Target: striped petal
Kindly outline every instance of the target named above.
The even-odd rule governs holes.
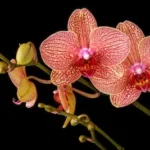
[[[120,93],[115,95],[111,95],[110,98],[112,105],[116,107],[124,107],[129,105],[138,99],[141,93],[139,90],[138,90],[133,86],[129,84],[128,84],[124,90]]]
[[[137,62],[141,59],[140,58],[138,51],[138,46],[139,42],[143,39],[141,38],[144,38],[144,34],[140,28],[135,24],[132,22],[128,21],[124,21],[124,22],[118,24],[117,27],[118,29],[127,35],[128,35],[128,36],[130,39],[131,45],[130,52],[128,57],[132,63]]]
[[[19,85],[22,79],[26,77],[26,74],[25,67],[18,67],[13,70],[9,72],[8,73],[9,76],[14,85],[18,88]],[[15,59],[12,59],[11,61],[12,63],[16,63]]]
[[[84,8],[82,9],[76,9],[71,15],[68,22],[68,30],[75,32],[78,36],[80,43],[80,44],[82,48],[87,47],[89,47],[89,35],[92,30],[97,27],[97,25],[96,21],[94,17],[90,11]]]
[[[97,53],[95,55],[100,64],[107,66],[112,66],[121,63],[127,56],[129,52],[130,44],[129,38],[123,33],[118,30],[114,28],[106,27],[100,27],[91,32],[90,37],[90,48]]]
[[[147,36],[149,37],[145,37],[144,40],[143,38],[139,44],[139,52],[142,62],[143,60],[146,64],[150,65],[150,36]]]
[[[58,85],[66,85],[74,82],[80,78],[81,74],[76,68],[72,66],[72,68],[71,66],[68,70],[58,71],[53,70],[51,73],[51,80],[53,84]]]
[[[41,56],[45,64],[51,68],[55,70],[63,70],[68,69],[71,64],[76,60],[76,51],[78,51],[80,50],[79,45],[78,38],[76,34],[72,32],[64,31],[60,31],[50,36],[45,40],[41,43],[40,48],[40,50]]]
[[[98,66],[97,70],[93,77],[92,79],[91,77],[91,81],[96,88],[101,92],[108,94],[115,94],[120,92],[125,88],[127,81],[127,77],[124,73],[124,69],[122,65],[117,65],[113,67]]]

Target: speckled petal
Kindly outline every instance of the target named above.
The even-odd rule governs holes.
[[[68,30],[75,32],[78,36],[78,38],[80,42],[81,47],[83,48],[85,47],[89,47],[89,35],[92,30],[97,27],[97,24],[95,19],[91,12],[85,8],[81,9],[76,9],[71,15],[68,22]]]
[[[97,70],[95,74],[91,79],[91,81],[96,88],[101,92],[108,94],[115,94],[120,92],[125,88],[127,81],[127,77],[125,73],[124,75],[124,69],[122,65],[120,64],[121,65],[117,65],[113,67],[98,66]]]
[[[135,24],[132,22],[128,21],[124,21],[124,22],[119,23],[117,26],[118,29],[124,33],[129,36],[131,44],[130,52],[128,57],[132,63],[137,62],[141,59],[140,58],[138,51],[138,45],[140,41],[144,38],[144,34],[140,28]]]
[[[71,64],[76,60],[76,52],[80,50],[78,39],[77,35],[75,33],[66,31],[60,31],[50,36],[45,40],[41,43],[40,48],[40,50],[41,56],[45,64],[51,68],[55,70],[63,70],[68,69]]]
[[[144,40],[143,38],[139,44],[139,52],[142,62],[145,62],[145,64],[150,65],[150,36],[147,36],[149,37],[145,37]]]
[[[110,66],[112,66],[120,63],[123,61],[124,61],[128,54],[129,53],[130,43],[128,36],[123,33],[120,31],[114,28],[106,27],[100,27],[91,32],[90,37],[90,48],[96,53],[95,56],[101,65]]]
[[[111,95],[110,98],[112,105],[116,107],[124,107],[129,105],[138,99],[141,93],[142,92],[138,90],[133,86],[129,84],[128,84],[124,90],[120,93],[115,95]]]
[[[74,66],[70,67],[68,70],[58,71],[53,70],[51,74],[51,80],[53,84],[58,85],[66,85],[74,82],[80,78],[81,74]]]

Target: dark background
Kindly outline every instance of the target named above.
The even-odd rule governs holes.
[[[44,1],[38,2],[25,1],[15,2],[8,2],[6,1],[0,4],[0,52],[10,59],[15,57],[15,54],[18,47],[19,43],[24,43],[30,41],[34,43],[37,49],[40,61],[42,62],[38,49],[40,44],[46,37],[55,32],[61,30],[66,30],[68,18],[74,9],[86,7],[93,13],[97,20],[99,26],[110,26],[115,27],[120,21],[129,20],[135,22],[144,32],[146,36],[150,34],[150,21],[148,4],[143,1],[139,3],[137,2],[132,4],[126,1],[114,2],[104,2],[100,1],[94,2],[95,1],[81,3],[76,1],[61,2],[57,1],[51,1],[44,3]],[[35,107],[29,109],[25,108],[23,103],[21,106],[15,106],[12,102],[12,98],[16,96],[16,89],[9,79],[7,74],[4,75],[0,75],[0,81],[1,123],[1,132],[0,134],[1,138],[2,150],[8,149],[9,145],[13,149],[36,149],[38,148],[42,150],[51,149],[63,149],[67,150],[74,149],[90,149],[95,150],[99,149],[95,145],[87,143],[82,144],[78,141],[78,137],[82,134],[89,135],[86,129],[82,126],[72,127],[69,125],[66,129],[62,129],[62,127],[65,117],[49,114],[43,110],[37,108],[37,103],[42,102],[48,103],[56,106],[53,100],[53,96],[52,92],[56,87],[49,85],[43,85],[35,82],[38,92],[38,100]],[[115,140],[127,150],[150,150],[150,141],[149,137],[150,133],[150,118],[133,106],[132,105],[121,109],[117,109],[112,106],[107,96],[101,96],[100,98],[92,100],[85,98],[76,94],[77,101],[76,114],[78,115],[83,113],[87,113],[93,121]],[[47,75],[35,67],[28,67],[27,70],[28,75],[34,75],[46,79],[50,79]],[[150,94],[146,93],[147,94],[142,94],[138,101],[150,108]],[[98,139],[110,150],[115,150],[115,148],[101,136],[98,135]],[[92,92],[84,86],[76,82],[74,86],[86,91]]]

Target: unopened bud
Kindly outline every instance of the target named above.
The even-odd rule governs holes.
[[[38,103],[38,107],[40,108],[44,108],[45,106],[45,104],[43,103]]]
[[[79,119],[76,117],[75,117],[71,119],[70,124],[73,126],[75,126],[79,124]]]
[[[33,82],[30,81],[26,78],[25,78],[21,80],[17,90],[17,94],[18,98],[21,102],[27,102],[37,98],[37,93],[36,88]]]
[[[83,135],[79,136],[79,140],[82,144],[83,143],[87,141],[87,137]]]
[[[7,73],[8,69],[8,66],[5,62],[1,61],[0,62],[0,74],[4,74]]]
[[[94,125],[91,123],[90,122],[87,126],[88,130],[90,131],[94,129]]]
[[[17,51],[16,58],[18,66],[19,65],[25,65],[31,63],[33,61],[37,62],[37,54],[36,49],[33,43],[31,42],[26,42],[28,43],[24,43],[20,45]]]

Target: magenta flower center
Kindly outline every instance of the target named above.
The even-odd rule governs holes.
[[[143,92],[147,92],[150,87],[150,75],[148,70],[147,70],[145,65],[140,63],[137,63],[133,65],[131,69],[132,74],[131,75],[131,83],[134,84],[137,89]]]
[[[83,76],[90,78],[93,76],[96,70],[96,66],[97,64],[96,60],[94,56],[94,52],[89,48],[82,48],[79,53],[78,58],[76,62],[76,66],[80,71]]]

